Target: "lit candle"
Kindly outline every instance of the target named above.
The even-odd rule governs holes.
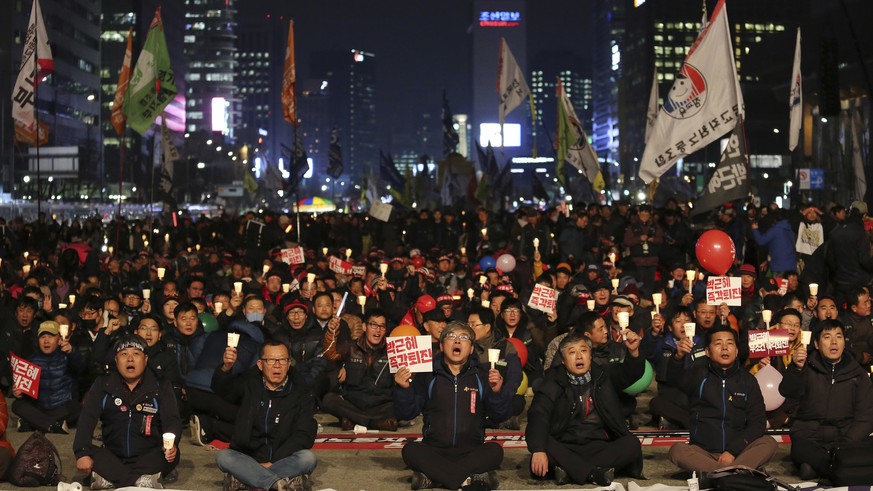
[[[487,228],[482,228],[480,232],[483,237],[487,236]]]
[[[166,268],[160,267],[158,267],[157,270],[157,275],[160,281],[161,280],[164,278],[166,272]]]
[[[327,256],[328,252],[328,248],[327,247],[323,247],[322,250],[323,256]]]
[[[358,296],[358,303],[361,307],[361,310],[363,314],[365,312],[366,300],[367,302],[366,296],[362,295]]]
[[[69,301],[71,306],[75,304],[76,296],[75,294],[70,294],[69,297]]]
[[[347,248],[345,252],[345,254],[348,262],[348,259],[349,261],[352,255],[352,250],[351,248]]]
[[[170,239],[170,234],[168,233],[166,233],[164,237],[165,241],[165,242],[169,243]]]
[[[613,278],[611,281],[611,285],[612,283],[614,293],[618,294],[618,288],[620,283],[620,279],[616,278]]]
[[[221,313],[222,312],[223,304],[222,302],[218,301],[214,303],[215,314],[217,315]]]
[[[287,293],[290,291],[291,285],[288,283],[283,283],[282,286],[283,293]]]
[[[614,264],[616,260],[616,255],[614,252],[610,252],[608,255],[609,261]]]
[[[660,293],[653,293],[652,295],[652,299],[655,306],[655,312],[659,314],[659,308],[660,304],[662,301],[662,294]]]
[[[388,268],[388,264],[386,263],[381,263],[380,266],[380,271],[383,278],[384,278],[387,272]]]
[[[31,269],[31,265],[29,264],[25,264],[22,266],[22,270],[24,274],[25,275],[29,274],[29,273]]]
[[[471,302],[474,296],[474,292],[473,288],[468,288],[467,293],[468,298]]]
[[[533,241],[533,245],[535,249],[536,250],[538,251],[539,246],[540,242],[539,238],[534,238]]]
[[[195,249],[199,252],[201,248],[201,246],[199,243],[195,245]]]
[[[586,302],[588,310],[592,312],[595,308],[595,300],[593,299],[588,299]]]
[[[262,269],[263,271],[263,275],[266,276],[266,275],[269,271],[270,270],[270,266],[265,264]]]
[[[24,259],[27,260],[28,256],[29,256],[29,252],[28,251],[24,251],[23,254]]]
[[[466,255],[466,247],[461,247],[460,250],[461,255],[464,256]]]
[[[488,281],[488,277],[484,275],[483,275],[479,277],[479,279],[480,285],[484,286],[487,282]]]
[[[768,330],[772,319],[772,311],[770,310],[764,309],[766,310],[762,310],[761,315],[762,315],[762,319],[765,323],[767,327]]]
[[[112,246],[108,246],[108,251],[110,255],[112,255],[114,251],[114,247]]]

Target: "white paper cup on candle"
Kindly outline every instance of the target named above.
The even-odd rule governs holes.
[[[620,279],[616,278],[612,278],[611,282],[613,289],[613,290],[617,291],[618,288],[620,283]]]
[[[461,247],[460,250],[461,256],[465,256],[466,254],[466,247]]]
[[[772,319],[772,311],[770,310],[764,309],[766,310],[762,310],[761,314],[763,322],[768,325],[769,325]]]
[[[59,303],[58,305],[59,309],[65,309],[67,308],[67,304],[65,303]]]
[[[488,281],[488,277],[484,275],[483,275],[479,277],[479,283],[484,286],[487,282]]]
[[[176,435],[169,432],[162,435],[163,441],[163,448],[166,453],[174,447]]]
[[[697,276],[697,272],[694,270],[690,270],[686,271],[686,279],[691,282],[693,282]]]
[[[388,264],[386,263],[381,263],[380,266],[380,271],[382,276],[385,277],[386,274],[388,269]]]
[[[693,342],[693,339],[696,334],[696,323],[690,322],[683,324],[685,334],[687,338],[692,340]]]
[[[472,300],[474,296],[474,292],[473,288],[469,288],[467,291],[467,295],[469,300]]]
[[[669,289],[673,289],[675,285],[675,281],[674,279],[670,279],[669,281],[668,279],[668,287]]]
[[[66,340],[69,334],[69,325],[67,324],[60,324],[59,327],[59,333],[62,339]]]
[[[223,303],[219,301],[218,301],[214,303],[214,307],[215,313],[216,315],[221,313],[223,308]]]
[[[316,277],[316,274],[314,273],[308,273],[307,276],[307,282],[309,283],[310,287],[311,289],[312,287]]]
[[[291,287],[290,283],[283,283],[282,285],[282,289],[283,293],[289,293]]]
[[[234,333],[230,332],[228,333],[227,334],[227,343],[228,347],[235,348],[238,346],[240,335],[239,333]]]
[[[144,300],[150,300],[151,290],[146,288],[142,290],[142,295]]]
[[[75,304],[76,296],[77,295],[71,294],[70,293],[69,298],[70,304],[71,306]]]
[[[810,283],[809,286],[809,292],[811,296],[817,296],[819,287],[820,286],[816,283]]]
[[[618,318],[619,326],[623,329],[627,328],[629,324],[629,312],[618,312],[617,316]]]
[[[242,282],[233,282],[234,290],[237,294],[240,294],[242,292],[243,284]]]
[[[161,280],[164,278],[166,272],[166,268],[160,267],[158,267],[157,270],[157,275],[160,281]]]
[[[323,256],[327,256],[328,252],[328,248],[327,247],[323,247],[322,250]]]
[[[351,258],[352,254],[352,249],[348,248],[347,248],[345,252],[345,254],[348,261]]]
[[[652,296],[652,300],[655,307],[656,311],[659,311],[659,307],[662,301],[662,294],[660,293],[653,293]]]
[[[367,300],[366,296],[360,294],[357,298],[358,303],[361,307],[363,312],[366,305]]]
[[[29,274],[29,273],[31,269],[31,265],[29,264],[25,264],[22,266],[22,270],[25,275]]]
[[[614,264],[616,260],[616,254],[612,252],[611,251],[608,255],[608,258],[610,262]]]
[[[495,363],[499,361],[500,351],[499,349],[488,349],[488,358],[489,362],[491,365],[491,369],[495,369]]]
[[[536,251],[537,250],[538,250],[540,242],[539,238],[534,238],[533,241],[533,245]]]
[[[588,299],[586,302],[587,307],[589,311],[593,311],[595,308],[595,300],[593,299]]]
[[[481,302],[481,306],[484,308],[490,308],[491,303],[490,302],[489,300],[482,300]]]
[[[262,269],[262,275],[265,276],[269,272],[270,268],[270,266],[268,265],[264,265]]]
[[[801,334],[802,339],[802,343],[804,346],[808,346],[811,342],[812,338],[812,332],[810,331],[802,331]]]

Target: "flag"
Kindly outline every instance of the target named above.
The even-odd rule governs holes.
[[[557,176],[562,185],[566,183],[563,169],[565,160],[582,172],[591,183],[594,189],[598,192],[605,188],[605,184],[596,154],[591,146],[572,105],[559,78],[557,85],[558,115],[556,142],[556,170]]]
[[[802,124],[802,86],[801,63],[801,30],[798,26],[794,59],[791,81],[791,87],[789,99],[790,115],[789,144],[789,150],[792,151],[797,147]]]
[[[655,68],[654,73],[647,113],[647,119],[644,143],[648,143],[657,118],[659,107],[658,101],[659,97],[658,82],[658,75],[657,68]]]
[[[14,120],[19,121],[29,130],[34,131],[35,113],[35,90],[43,78],[54,72],[54,64],[38,0],[34,0],[25,40],[23,46],[22,59],[12,96],[12,115]]]
[[[18,120],[15,120],[15,141],[33,146],[42,146],[48,143],[49,135],[49,128],[48,124],[42,122],[38,122],[38,137],[36,129],[31,129],[24,125],[24,123]]]
[[[505,120],[506,115],[516,108],[527,98],[532,94],[525,80],[521,69],[518,65],[504,38],[501,38],[500,45],[500,54],[498,66],[498,73],[497,90],[500,95],[499,112],[499,122],[502,126]]]
[[[294,49],[294,38],[293,19],[289,23],[288,43],[286,50],[281,97],[285,120],[296,126],[298,121],[297,117],[296,96],[296,71]]]
[[[290,156],[291,160],[290,176],[288,183],[288,188],[289,192],[298,191],[303,179],[309,168],[308,157],[300,135],[296,134],[294,149]]]
[[[505,164],[502,170],[498,170],[497,176],[494,182],[494,190],[501,196],[511,195],[513,191],[513,185],[511,169],[511,159],[505,163]]]
[[[859,114],[853,110],[850,114],[850,119],[852,138],[852,159],[853,169],[855,176],[855,199],[864,201],[866,193],[866,178],[864,166],[864,162],[861,149],[861,138],[859,129],[861,126]]]
[[[646,145],[640,168],[640,176],[646,184],[663,174],[678,160],[708,145],[733,129],[744,112],[743,98],[739,86],[726,9],[725,0],[719,0],[709,23],[700,34],[691,48],[678,75],[660,110],[649,141]]]
[[[443,94],[442,119],[443,127],[443,136],[444,156],[456,151],[460,141],[458,133],[455,129],[454,126],[453,116],[448,104],[448,100],[444,89]]]
[[[531,182],[532,186],[532,193],[534,198],[539,197],[546,201],[550,200],[549,194],[543,184],[537,176],[533,173]]]
[[[379,170],[381,179],[393,188],[397,190],[402,190],[405,186],[405,180],[398,170],[390,154],[386,155],[380,149],[380,161]]]
[[[161,137],[162,153],[163,157],[162,164],[160,182],[160,188],[165,194],[170,195],[173,188],[174,172],[174,162],[180,159],[180,155],[174,143],[173,143],[171,134],[166,125],[165,118],[162,118],[161,129]]]
[[[496,178],[499,171],[494,150],[489,141],[487,150],[482,148],[480,144],[476,142],[477,153],[481,171],[492,178]]]
[[[695,203],[691,211],[691,215],[698,215],[718,207],[727,202],[748,197],[750,189],[749,168],[749,161],[742,118],[730,134],[727,145],[721,155],[720,161],[701,195]]]
[[[129,29],[127,45],[125,52],[111,111],[111,122],[117,134],[122,135],[125,129],[126,117],[122,111],[130,78],[132,53],[132,48],[133,28],[132,25]]]
[[[143,47],[136,64],[128,88],[128,92],[124,100],[122,111],[128,118],[129,126],[140,134],[144,134],[163,110],[171,101],[177,93],[174,74],[171,65],[162,23],[159,5],[156,10]]]
[[[252,174],[251,168],[248,166],[244,166],[243,171],[243,188],[250,196],[254,196],[258,189],[258,185]]]
[[[328,154],[328,166],[327,173],[334,179],[339,178],[343,172],[344,168],[342,160],[342,152],[339,140],[338,131],[335,126],[331,131],[330,136],[330,140]]]
[[[273,191],[283,190],[285,182],[282,177],[282,173],[278,165],[278,161],[274,166],[266,156],[262,156],[265,163],[265,169],[263,173],[263,183],[266,188]]]

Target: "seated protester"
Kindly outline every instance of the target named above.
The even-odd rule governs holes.
[[[90,294],[81,301],[81,308],[77,314],[73,314],[73,324],[71,328],[70,343],[79,354],[86,366],[86,372],[78,377],[78,384],[80,397],[84,397],[96,378],[106,373],[105,355],[101,354],[96,357],[93,351],[94,344],[101,329],[104,319],[103,300],[99,297]]]
[[[577,331],[583,334],[592,341],[592,356],[595,364],[602,365],[613,363],[621,363],[627,354],[624,346],[611,340],[606,322],[602,316],[596,312],[590,311],[580,315],[575,326],[571,332]],[[568,334],[564,334],[556,337],[550,344],[546,354],[545,361],[546,370],[562,364],[558,348],[561,341]]]
[[[337,329],[328,328],[323,344],[331,346],[325,350],[325,357],[333,361],[342,362],[344,375],[339,388],[339,393],[329,392],[323,397],[322,408],[327,412],[339,418],[342,430],[348,431],[359,425],[386,431],[397,431],[397,423],[392,396],[393,378],[388,367],[388,358],[386,344],[387,318],[382,310],[372,309],[366,313],[363,335],[353,342],[347,343],[334,343]]]
[[[27,358],[34,353],[34,349],[36,345],[36,334],[39,324],[36,320],[36,316],[40,308],[38,302],[29,296],[20,296],[16,304],[14,314],[14,321],[8,318],[0,327],[0,365],[0,388],[7,391],[12,385],[12,377],[9,362],[9,353],[13,353],[22,358]]]
[[[103,315],[98,321],[97,333],[91,348],[91,363],[100,374],[104,374],[109,372],[114,364],[113,346],[121,336],[129,334],[121,319],[109,312],[105,306],[110,301],[104,301],[104,306]]]
[[[680,387],[689,396],[691,417],[690,442],[673,444],[669,452],[670,460],[682,470],[706,473],[731,465],[743,465],[753,468],[759,468],[770,460],[778,449],[774,439],[766,434],[766,417],[763,397],[757,380],[738,365],[737,333],[729,327],[718,326],[707,330],[705,334],[707,358],[699,358],[691,369],[686,369],[683,358],[693,351],[692,340],[685,338],[679,341],[677,349],[668,366],[668,377],[680,380]]]
[[[676,309],[671,313],[668,332],[664,335],[655,335],[657,342],[650,344],[647,348],[657,352],[658,356],[654,363],[655,376],[657,381],[657,394],[649,403],[650,410],[660,429],[690,429],[689,398],[679,386],[680,379],[669,378],[668,367],[671,359],[676,354],[679,342],[686,337],[685,324],[690,322],[690,315],[686,309]],[[683,367],[689,370],[697,359],[706,356],[703,333],[695,332],[691,354],[683,358]]]
[[[312,312],[314,323],[320,327],[321,331],[325,333],[329,330],[334,330],[334,335],[329,342],[324,336],[323,352],[327,350],[331,343],[349,344],[351,340],[351,333],[348,324],[336,315],[342,301],[342,296],[336,289],[325,292],[319,292],[314,296]],[[332,360],[327,379],[332,389],[336,388],[338,379],[340,375],[340,368],[335,364],[336,360]],[[348,309],[355,304],[356,299],[350,298],[344,308]]]
[[[784,329],[788,331],[789,339],[789,354],[776,357],[767,357],[749,360],[749,372],[755,376],[764,366],[771,365],[784,376],[798,349],[803,347],[801,332],[801,315],[796,309],[790,308],[774,314],[771,324],[771,329]],[[771,411],[767,411],[768,428],[779,429],[789,425],[799,406],[799,401],[794,398],[786,398],[781,406]]]
[[[226,347],[222,364],[214,370],[212,385],[215,392],[240,407],[239,417],[236,418],[229,449],[220,451],[217,458],[217,465],[225,474],[224,489],[230,491],[242,489],[310,490],[309,476],[316,466],[316,457],[311,450],[317,431],[317,423],[314,417],[315,403],[308,384],[297,370],[291,370],[292,361],[287,346],[279,340],[268,340],[261,346],[256,369],[252,368],[243,374],[234,374],[234,368],[237,364],[237,348]]]
[[[516,430],[520,429],[519,417],[525,408],[526,402],[524,395],[516,394],[522,381],[523,374],[520,360],[513,344],[496,334],[492,327],[494,323],[494,316],[490,309],[474,306],[467,318],[467,325],[475,332],[474,349],[474,354],[482,366],[489,366],[489,349],[495,349],[499,351],[499,360],[494,364],[504,379],[502,390],[513,398],[513,405],[512,416],[506,421],[500,424],[500,428]],[[491,427],[499,427],[489,421],[487,424]]]
[[[425,335],[430,335],[431,337],[432,349],[434,354],[440,350],[440,337],[448,322],[441,310],[437,309],[433,309],[423,314],[422,318],[423,320],[422,325]]]
[[[528,361],[524,368],[527,375],[531,384],[542,375],[543,367],[543,353],[533,341],[527,316],[519,300],[513,297],[507,297],[500,306],[500,315],[496,319],[494,328],[504,339],[517,338],[525,344],[528,350]]]
[[[620,415],[620,404],[616,396],[618,391],[633,384],[642,376],[645,369],[644,360],[639,354],[640,337],[630,332],[626,344],[631,355],[622,367],[598,366],[592,362],[592,341],[579,332],[574,332],[561,339],[559,349],[562,364],[547,371],[534,397],[529,413],[525,437],[531,456],[530,472],[533,476],[541,478],[553,473],[557,486],[573,482],[580,484],[591,483],[602,486],[611,485],[615,470],[626,470],[632,477],[642,478],[643,459],[640,441],[628,429]]]
[[[497,487],[495,470],[501,465],[504,449],[494,442],[484,443],[486,416],[496,423],[507,419],[511,413],[511,397],[501,390],[504,380],[497,369],[490,370],[473,356],[475,333],[471,328],[460,322],[450,322],[442,332],[440,339],[441,352],[435,354],[432,373],[413,374],[404,366],[395,375],[394,401],[398,418],[409,421],[423,412],[424,420],[423,441],[407,443],[402,450],[403,460],[413,472],[411,487],[415,489],[430,488],[437,484],[452,489],[492,489]]]
[[[235,374],[242,373],[254,366],[261,346],[264,341],[263,333],[256,323],[262,318],[263,301],[256,293],[246,297],[243,308],[247,318],[236,318],[230,322],[226,329],[205,334],[201,349],[187,375],[185,382],[188,403],[191,409],[190,426],[192,440],[195,445],[205,446],[212,440],[230,441],[239,407],[214,393],[212,387],[212,375],[216,367],[221,365],[229,340],[228,335],[232,333],[239,335],[237,350],[237,362],[233,369]],[[199,332],[203,329],[198,317],[196,307],[190,302],[184,302],[176,308],[176,322],[179,330],[194,325]],[[252,306],[258,306],[257,313],[253,313]]]
[[[12,405],[12,411],[20,417],[18,431],[32,431],[36,429],[48,433],[67,434],[67,424],[75,425],[81,409],[76,381],[76,377],[85,370],[84,362],[67,340],[60,338],[58,322],[53,321],[45,321],[40,324],[38,332],[38,351],[27,360],[41,368],[38,395],[36,402],[17,388],[13,389],[13,395],[17,399]]]
[[[870,341],[873,336],[873,315],[871,315],[871,297],[867,287],[856,287],[849,290],[846,294],[846,302],[847,308],[840,317],[844,325],[844,332],[847,348],[858,363],[868,371],[873,363],[873,346],[870,345]]]
[[[14,449],[8,441],[6,437],[6,428],[7,430],[9,420],[5,397],[0,397],[0,481],[6,480],[6,474],[15,454]]]
[[[168,381],[172,384],[177,397],[177,402],[180,402],[183,381],[178,366],[175,349],[175,343],[163,340],[160,325],[160,320],[152,314],[143,314],[138,317],[134,333],[144,340],[147,346],[146,353],[148,357],[148,368],[154,372],[159,382]]]
[[[792,361],[785,371],[779,390],[784,397],[798,399],[800,403],[791,426],[791,458],[799,468],[800,479],[809,481],[818,477],[831,478],[831,452],[837,445],[864,443],[867,448],[873,447],[873,441],[869,436],[873,430],[873,390],[870,380],[851,352],[846,349],[844,326],[837,320],[828,319],[820,322],[814,337],[815,350],[809,356],[803,344],[797,348]]]
[[[286,296],[286,302],[283,308],[285,315],[285,321],[273,338],[288,344],[291,357],[295,362],[295,372],[298,372],[312,391],[318,401],[330,390],[329,372],[334,368],[334,363],[324,357],[323,350],[324,333],[315,321],[311,319],[309,303],[297,296]]]
[[[115,347],[115,370],[97,379],[85,398],[73,445],[77,470],[91,476],[91,489],[110,489],[115,487],[134,486],[150,488],[161,488],[159,478],[170,473],[179,462],[178,442],[182,426],[172,388],[169,382],[159,382],[147,366],[146,346],[138,336],[128,335],[120,338]],[[174,447],[165,452],[162,435],[169,432],[176,436]],[[91,443],[98,420],[102,428],[102,447]]]

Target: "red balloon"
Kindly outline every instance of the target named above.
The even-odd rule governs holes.
[[[425,264],[425,260],[424,258],[420,256],[415,256],[417,257],[412,258],[411,263],[416,269],[418,269],[422,268]]]
[[[711,230],[702,234],[698,240],[696,246],[696,256],[698,261],[704,269],[716,275],[721,276],[728,272],[733,265],[736,257],[736,251],[735,246],[730,236],[724,232],[717,230]]]
[[[526,364],[528,359],[528,351],[526,346],[523,341],[517,338],[509,338],[508,340],[515,348],[523,368]]]

